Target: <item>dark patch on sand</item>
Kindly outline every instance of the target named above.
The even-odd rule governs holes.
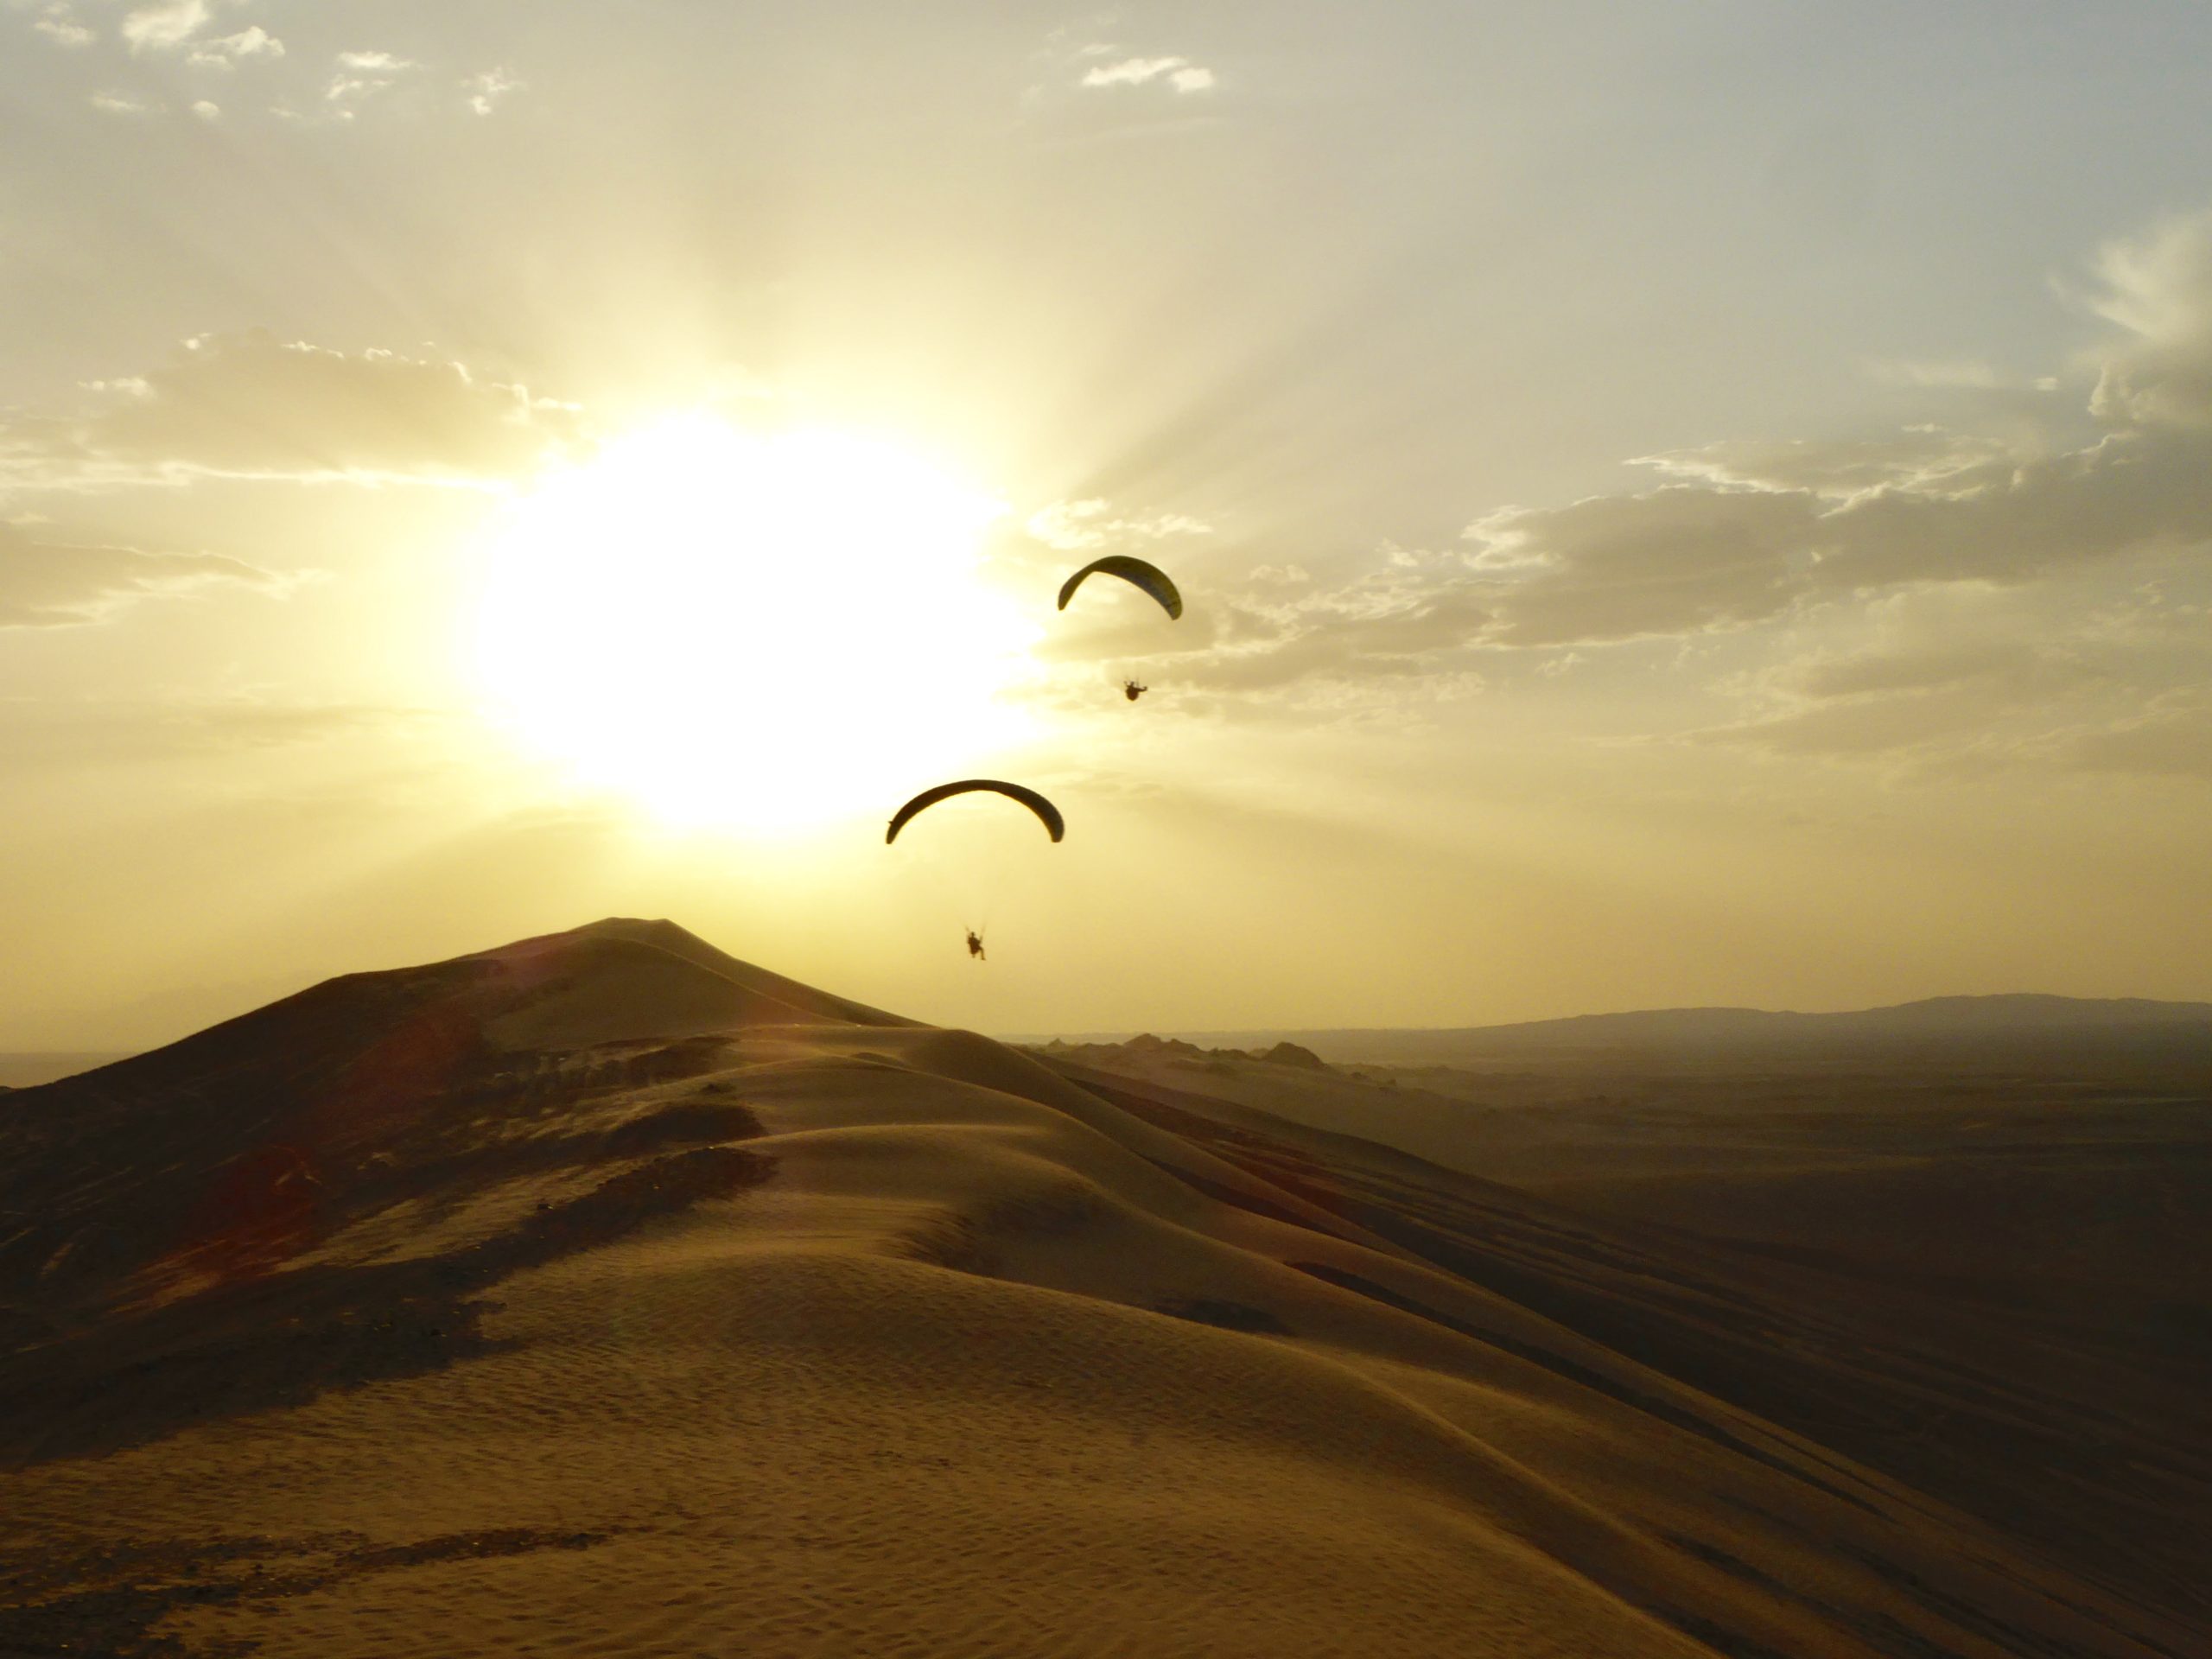
[[[612,1242],[700,1201],[732,1197],[769,1179],[774,1160],[736,1147],[712,1146],[658,1159],[617,1173],[583,1196],[537,1211],[512,1231],[443,1255],[397,1263],[311,1267],[224,1284],[165,1306],[114,1318],[79,1335],[0,1361],[0,1468],[108,1452],[162,1438],[194,1421],[305,1403],[327,1390],[429,1372],[499,1348],[480,1328],[490,1304],[470,1298],[515,1273]]]
[[[282,1540],[262,1536],[188,1540],[126,1541],[86,1548],[51,1548],[0,1562],[0,1659],[67,1655],[99,1656],[103,1659],[240,1659],[262,1650],[257,1641],[237,1639],[188,1642],[154,1628],[171,1614],[195,1608],[264,1605],[323,1590],[364,1575],[436,1562],[516,1555],[546,1549],[582,1550],[605,1541],[613,1532],[503,1529],[440,1536],[398,1545],[372,1545],[357,1534],[341,1533]]]
[[[1156,1303],[1154,1311],[1183,1319],[1239,1332],[1281,1336],[1295,1335],[1292,1329],[1263,1308],[1218,1299],[1192,1298]]]

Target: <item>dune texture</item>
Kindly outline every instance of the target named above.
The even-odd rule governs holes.
[[[1433,1655],[2082,1659],[2202,1651],[2178,1550],[2132,1574],[2052,1525],[2018,1527],[1939,1457],[1923,1482],[1884,1439],[1955,1440],[1969,1469],[2065,1440],[2056,1397],[1982,1376],[1862,1304],[1813,1308],[1783,1263],[1767,1279],[1675,1233],[1614,1224],[1312,1124],[887,1015],[735,962],[669,924],[617,920],[423,968],[339,979],[152,1054],[4,1097],[0,1114],[0,1653],[234,1655]],[[2202,1500],[2203,1472],[2120,1404],[2094,1431],[2163,1516]],[[2058,1456],[2011,1477],[2120,1501]],[[1283,1052],[1269,1071],[1322,1079],[1310,1055]]]

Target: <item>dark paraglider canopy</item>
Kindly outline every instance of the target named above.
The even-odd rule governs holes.
[[[1184,601],[1173,581],[1157,567],[1142,559],[1123,555],[1110,555],[1092,562],[1070,576],[1058,592],[1058,608],[1065,610],[1078,587],[1094,572],[1116,575],[1132,583],[1157,601],[1172,618],[1180,619]]]
[[[1045,797],[1024,786],[1000,780],[976,779],[947,783],[923,791],[906,802],[891,819],[886,836],[887,845],[894,841],[906,823],[916,815],[942,800],[958,794],[975,791],[990,791],[1001,794],[1027,806],[1046,826],[1053,842],[1062,840],[1065,823],[1058,810]]]

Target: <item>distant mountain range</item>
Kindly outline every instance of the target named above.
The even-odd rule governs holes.
[[[2014,1054],[2039,1061],[2070,1052],[2102,1062],[2131,1058],[2212,1060],[2212,1003],[2015,994],[1933,998],[1872,1009],[1828,1013],[1777,1012],[1744,1007],[1689,1007],[1591,1014],[1527,1022],[1452,1028],[1355,1028],[1176,1032],[1173,1035],[1204,1046],[1254,1050],[1291,1040],[1332,1062],[1412,1065],[1469,1063],[1524,1054],[1734,1058],[1834,1058],[1917,1052],[1994,1059]],[[1128,1033],[1071,1033],[1074,1040],[1109,1041]]]

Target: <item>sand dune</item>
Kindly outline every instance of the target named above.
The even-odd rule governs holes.
[[[1690,1243],[1619,1230],[1359,1141],[897,1019],[739,963],[665,923],[611,922],[426,968],[340,979],[152,1054],[9,1097],[1,1106],[0,1651],[213,1654],[940,1655],[2180,1656],[2202,1641],[2186,1600],[2157,1596],[2048,1529],[2023,1531],[1841,1433],[1747,1403],[1754,1393],[1820,1389],[1843,1416],[1868,1395],[1999,1417],[2054,1409],[1900,1338],[1867,1356],[1850,1317],[1810,1318],[1787,1282],[1722,1270]]]

